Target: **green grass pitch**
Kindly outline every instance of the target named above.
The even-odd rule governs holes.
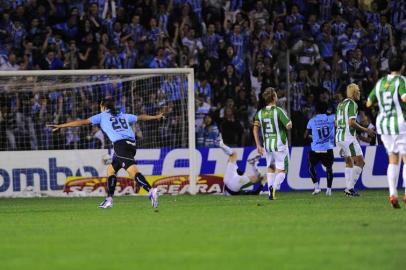
[[[55,270],[96,269],[157,269],[161,270],[168,269],[255,269],[358,269],[406,269],[406,205],[402,203],[402,210],[393,210],[388,203],[387,191],[363,191],[361,198],[347,198],[337,190],[330,199],[322,194],[314,198],[309,192],[279,193],[278,200],[269,202],[265,196],[246,196],[234,197],[212,196],[161,196],[159,210],[155,213],[146,197],[117,197],[114,202],[114,208],[105,210],[97,208],[102,198],[46,198],[24,199],[0,199],[0,269],[51,269]]]

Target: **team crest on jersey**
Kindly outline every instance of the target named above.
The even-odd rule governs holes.
[[[384,85],[384,88],[387,89],[390,87],[390,83],[388,82],[387,81]]]

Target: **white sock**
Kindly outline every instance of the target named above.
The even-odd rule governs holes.
[[[395,196],[397,197],[396,181],[397,179],[399,167],[399,165],[395,164],[389,164],[387,171],[387,179],[389,188],[389,192],[390,196]],[[404,171],[403,169],[403,173],[404,175]]]
[[[353,189],[360,176],[360,173],[361,175],[363,169],[361,167],[357,166],[353,166],[353,178],[352,187]]]
[[[267,173],[267,177],[268,189],[274,185],[276,174],[274,173]]]
[[[281,185],[285,179],[286,173],[282,172],[280,172],[276,174],[274,185],[273,185],[276,190],[279,190]]]
[[[220,148],[228,155],[229,155],[229,156],[233,154],[233,150],[228,146],[223,143],[223,141],[221,141],[219,145]]]
[[[406,194],[406,166],[404,163],[402,173],[404,185],[405,187],[405,196]]]
[[[320,189],[320,187],[319,182],[315,182],[317,183],[314,183],[314,189],[317,190],[315,189]]]
[[[353,168],[347,167],[345,167],[345,174],[346,186],[347,190],[351,189],[352,188],[353,176],[352,177]]]

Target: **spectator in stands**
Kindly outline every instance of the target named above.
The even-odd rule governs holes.
[[[219,131],[217,126],[213,121],[212,117],[208,114],[209,115],[205,115],[202,124],[197,128],[196,135],[197,147],[216,147],[216,139],[217,141],[219,135]]]
[[[111,0],[27,1],[8,1],[0,1],[0,70],[11,70],[100,69],[190,67],[195,68],[196,117],[198,122],[202,122],[205,115],[213,111],[213,118],[221,127],[223,119],[229,126],[239,122],[245,137],[249,137],[247,126],[251,122],[254,108],[263,106],[261,92],[267,87],[272,86],[286,95],[281,101],[285,107],[290,102],[292,121],[297,122],[296,127],[313,115],[315,103],[319,101],[319,95],[336,105],[341,100],[347,84],[353,82],[361,84],[365,96],[377,78],[388,71],[388,60],[390,56],[406,57],[406,16],[404,12],[405,1],[319,1],[315,0],[301,1],[243,1],[239,0],[227,1],[212,0],[204,1],[181,0],[159,1],[142,0],[134,1]],[[45,122],[58,122],[69,117],[87,116],[98,110],[95,100],[105,95],[119,93],[117,100],[122,108],[130,108],[129,104],[140,104],[140,110],[155,111],[164,105],[172,110],[171,114],[174,120],[163,124],[161,130],[153,130],[154,135],[175,136],[176,132],[161,133],[164,126],[175,130],[179,122],[179,89],[185,89],[184,83],[176,78],[166,77],[154,85],[154,90],[134,99],[117,84],[102,83],[75,91],[69,96],[57,90],[48,92],[45,105],[41,104],[42,97],[35,98],[31,92],[28,104],[6,92],[0,101],[7,108],[2,111],[3,122],[12,121],[6,131],[7,149],[56,148],[55,144],[67,138],[55,134],[50,138],[48,132],[39,127]],[[32,142],[30,128],[18,129],[21,122],[18,117],[29,111],[38,140],[46,140],[46,144]],[[250,142],[246,139],[230,138],[231,145]],[[91,106],[79,106],[72,101],[79,98],[88,102]],[[295,145],[303,145],[302,136],[293,136]],[[287,73],[291,76],[290,87],[291,96],[287,96]],[[72,132],[70,147],[77,147],[78,142]],[[93,77],[88,80],[93,83],[110,78]],[[287,51],[290,51],[290,65],[287,67]],[[12,120],[6,119],[4,115],[13,115]],[[85,137],[79,134],[80,143]],[[6,87],[1,83],[0,92]]]

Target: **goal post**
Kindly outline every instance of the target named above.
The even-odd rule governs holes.
[[[98,104],[103,96],[111,96],[115,99],[121,112],[136,114],[145,113],[149,114],[164,112],[167,116],[164,120],[138,123],[134,128],[137,135],[138,148],[151,149],[181,148],[188,150],[188,156],[181,160],[180,167],[187,168],[187,173],[189,177],[189,194],[196,194],[196,188],[198,172],[195,137],[195,111],[194,70],[190,68],[167,68],[163,69],[138,69],[52,70],[24,71],[0,71],[0,96],[1,108],[0,115],[13,117],[6,130],[0,130],[0,136],[4,138],[0,143],[0,151],[74,149],[84,149],[107,148],[108,141],[101,131],[94,130],[90,127],[78,128],[71,128],[62,135],[55,136],[43,127],[47,124],[63,122],[76,119],[84,119],[99,112]],[[95,145],[86,139],[97,133],[107,141],[100,146],[99,139]]]

